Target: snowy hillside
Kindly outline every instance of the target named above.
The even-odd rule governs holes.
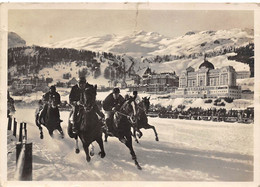
[[[173,72],[175,71],[177,75],[180,75],[181,72],[190,66],[194,68],[196,72],[198,70],[200,65],[204,62],[204,58],[202,57],[195,59],[184,59],[176,60],[168,62],[160,63],[156,63],[150,64],[151,69],[155,71],[156,73],[167,72]],[[227,54],[225,55],[208,58],[206,59],[211,62],[214,65],[215,69],[218,68],[220,68],[224,66],[233,66],[236,71],[250,71],[250,69],[248,65],[243,63],[232,60],[228,60],[228,58],[227,57],[231,54]]]
[[[8,32],[8,48],[19,47],[27,46],[26,45],[26,41],[23,39],[17,34],[13,32]]]
[[[143,61],[139,58],[132,58],[126,55],[123,55],[122,58],[124,62],[126,70],[131,66],[135,72],[141,76],[145,69],[149,67],[156,73],[171,72],[175,71],[178,76],[188,67],[190,66],[198,70],[200,64],[204,61],[203,57],[195,59],[184,59],[174,60],[169,62],[159,63],[150,63]],[[58,81],[65,82],[70,81],[63,79],[63,74],[67,73],[71,73],[71,77],[78,78],[78,71],[87,67],[85,66],[78,67],[76,62],[72,62],[64,65],[64,63],[57,64],[52,67],[43,68],[39,73],[39,77],[44,76],[44,78],[49,77],[53,78],[53,83],[57,83]],[[232,60],[228,60],[229,53],[225,55],[213,57],[208,59],[216,68],[220,68],[224,66],[233,66],[236,71],[250,71],[249,66],[246,64]],[[104,62],[102,62],[100,67],[101,75],[95,79],[93,74],[89,71],[87,78],[88,82],[94,84],[98,84],[98,86],[109,86],[109,79],[104,78],[104,71],[107,67],[113,63],[112,61],[106,59]]]
[[[44,47],[59,48],[66,48],[85,49],[95,51],[102,51],[115,53],[126,54],[137,57],[145,56],[164,55],[168,54],[181,55],[187,55],[195,53],[200,53],[211,52],[214,50],[220,50],[231,46],[236,47],[244,46],[250,42],[253,42],[253,38],[254,38],[252,29],[231,29],[229,30],[209,31],[193,32],[189,32],[189,34],[175,38],[171,38],[167,37],[155,32],[151,32],[139,31],[127,36],[108,35],[97,37],[86,37],[74,38],[50,44],[45,44]]]

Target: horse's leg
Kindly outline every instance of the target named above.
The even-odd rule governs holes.
[[[108,135],[105,133],[104,132],[105,137],[104,141],[107,142]]]
[[[50,136],[53,138],[53,130],[48,130]]]
[[[76,146],[75,153],[78,154],[80,152],[78,144],[78,136],[75,137],[76,142]]]
[[[155,138],[156,136],[155,140],[158,141],[159,141],[158,135],[156,130],[155,127],[147,123],[147,125],[143,128],[147,129],[151,129],[152,128],[155,134]]]
[[[39,122],[39,113],[38,115],[37,113],[35,122],[40,131],[40,139],[43,139],[44,135],[43,137],[43,133],[41,125]]]
[[[90,162],[91,158],[89,154],[89,147],[90,143],[83,143],[83,147],[86,155],[86,158],[87,162]]]
[[[132,146],[132,139],[131,134],[127,136],[127,140],[125,144],[128,148],[129,148],[130,152],[131,155],[133,160],[134,160],[135,164],[140,171],[142,169],[137,160],[137,158]]]
[[[96,139],[96,141],[99,145],[101,151],[99,153],[100,157],[103,158],[104,158],[106,154],[105,153],[103,143],[102,137],[100,137]]]
[[[133,128],[133,134],[132,132],[134,139],[135,137],[135,140],[138,144],[139,142],[136,136],[136,130],[137,129]]]
[[[40,139],[43,139],[44,138],[43,133],[41,125],[39,128],[40,130]]]
[[[58,130],[60,134],[62,139],[64,138],[64,134],[60,124],[59,124],[57,128],[57,130]]]
[[[143,134],[138,127],[137,129],[136,127],[136,131],[139,133],[138,136],[139,140],[143,135]]]

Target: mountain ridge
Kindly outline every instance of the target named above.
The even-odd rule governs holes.
[[[167,55],[171,54],[178,55],[188,55],[196,53],[205,53],[223,49],[236,46],[237,47],[243,46],[249,43],[253,42],[254,37],[253,34],[253,29],[245,29],[233,28],[235,29],[211,31],[210,30],[202,31],[188,31],[185,35],[173,38],[167,37],[156,32],[149,32],[141,30],[128,35],[121,35],[109,34],[101,36],[69,38],[69,39],[53,43],[43,45],[44,47],[59,48],[63,47],[68,48],[72,48],[80,50],[82,49],[94,51],[112,52],[116,54],[127,54],[131,56],[138,57],[144,56]]]

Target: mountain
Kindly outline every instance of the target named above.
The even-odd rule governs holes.
[[[8,48],[19,47],[27,46],[26,45],[26,41],[19,36],[19,35],[14,32],[8,32]]]
[[[155,32],[149,32],[143,31],[135,32],[132,34],[124,36],[111,35],[107,35],[98,37],[82,37],[74,38],[54,43],[44,45],[45,47],[58,48],[67,48],[84,49],[94,51],[103,51],[110,52],[118,54],[126,54],[135,57],[161,55],[188,55],[196,53],[204,53],[222,50],[232,47],[238,47],[246,45],[254,41],[253,29],[232,29],[228,30],[208,31],[195,32],[191,31],[180,37],[172,38],[167,37]]]

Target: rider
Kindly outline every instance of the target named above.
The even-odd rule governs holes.
[[[125,100],[120,93],[120,92],[119,88],[114,88],[112,93],[111,93],[107,96],[103,102],[103,109],[105,110],[106,116],[106,124],[110,132],[114,132],[115,130],[114,124],[113,121],[113,116],[116,110],[117,112],[123,104]],[[119,140],[122,142],[124,142],[124,138],[119,133]]]
[[[54,99],[55,103],[56,101],[58,105],[59,104],[61,103],[60,99],[60,95],[57,91],[56,93],[56,87],[53,85],[52,85],[47,93],[43,95],[42,100],[45,103],[42,111],[40,114],[39,121],[41,122],[42,119],[46,119],[45,118],[47,111],[47,109],[49,104],[48,102],[52,99]],[[61,119],[60,121],[60,116],[58,107],[56,107],[54,111],[55,112],[57,116],[61,123],[62,121]]]
[[[141,98],[139,96],[137,91],[135,91],[137,90],[133,91],[133,97],[135,101],[137,104],[141,102]]]
[[[79,84],[74,85],[71,90],[69,97],[70,104],[72,105],[72,110],[70,114],[70,122],[72,125],[72,129],[73,133],[78,133],[77,130],[77,123],[75,123],[77,114],[79,110],[80,105],[83,104],[82,101],[83,95],[83,91],[84,93],[85,89],[91,87],[91,85],[90,84],[86,82],[86,78],[84,77],[80,77],[78,83]],[[102,118],[104,118],[104,114],[99,110],[96,104],[95,104],[93,108],[98,115]]]

